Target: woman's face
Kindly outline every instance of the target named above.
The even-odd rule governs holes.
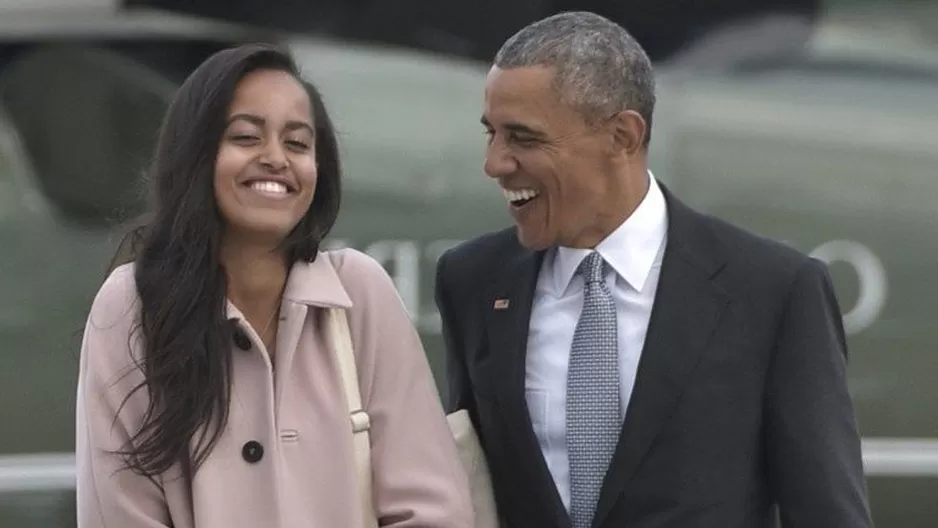
[[[309,95],[301,83],[288,72],[273,70],[258,70],[247,75],[240,81],[229,109],[227,125],[220,144],[215,166],[214,185],[215,197],[226,225],[226,236],[264,244],[277,244],[294,228],[307,212],[313,199],[317,178],[314,123]]]

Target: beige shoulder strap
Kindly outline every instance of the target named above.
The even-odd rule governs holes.
[[[372,527],[377,525],[372,499],[371,455],[369,430],[370,426],[370,417],[362,407],[356,363],[345,309],[331,307],[327,312],[328,327],[345,393],[351,423],[357,480],[360,490],[361,505],[365,526]]]

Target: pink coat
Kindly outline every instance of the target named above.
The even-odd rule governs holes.
[[[118,457],[107,452],[120,449],[139,424],[147,403],[145,390],[136,392],[114,422],[114,414],[124,397],[143,377],[130,358],[141,354],[138,341],[128,347],[128,338],[138,310],[132,263],[115,270],[100,289],[92,305],[82,346],[77,404],[77,511],[79,528],[278,528],[350,528],[363,526],[356,488],[349,420],[333,352],[327,347],[321,324],[322,307],[347,307],[363,400],[372,420],[373,495],[381,526],[408,527],[471,528],[473,521],[467,482],[420,341],[390,278],[376,261],[353,249],[320,254],[313,264],[297,263],[290,272],[282,305],[274,369],[256,335],[233,304],[228,304],[229,317],[239,318],[252,346],[247,351],[233,345],[233,381],[229,423],[216,447],[190,483],[181,478],[178,467],[159,477],[158,485],[123,468]]]

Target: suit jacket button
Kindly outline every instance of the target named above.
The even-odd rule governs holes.
[[[234,333],[233,339],[237,347],[241,349],[246,351],[251,349],[252,344],[250,338],[246,334],[241,328],[237,328]]]
[[[242,449],[242,458],[249,463],[256,463],[262,459],[264,452],[263,446],[259,442],[251,440],[245,443]]]

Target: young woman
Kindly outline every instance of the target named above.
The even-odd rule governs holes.
[[[267,45],[249,45],[221,52],[208,59],[181,86],[165,117],[152,172],[154,210],[129,261],[112,270],[92,304],[83,339],[77,405],[77,514],[80,528],[186,528],[361,527],[372,513],[380,526],[470,528],[472,515],[466,479],[418,337],[389,277],[375,261],[354,250],[321,252],[318,247],[338,215],[340,192],[340,165],[334,129],[317,90],[302,81],[289,54]],[[348,409],[323,315],[326,308],[346,307],[363,405],[370,415],[373,512],[363,512],[359,494]]]

